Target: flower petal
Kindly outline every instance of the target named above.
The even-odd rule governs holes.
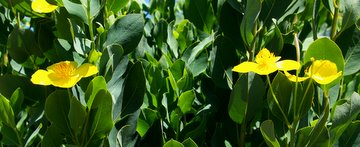
[[[59,6],[50,4],[45,0],[35,0],[31,3],[31,7],[35,12],[42,13],[49,13],[55,10],[55,9]]]
[[[285,75],[290,81],[295,82],[300,82],[304,81],[310,77],[296,77],[296,76],[291,74],[286,71],[284,71]]]
[[[254,72],[260,75],[267,75],[274,72],[278,70],[278,69],[275,63],[269,63],[267,64],[258,64],[256,68],[255,67]]]
[[[49,78],[52,82],[52,86],[53,85],[57,87],[64,88],[70,88],[74,86],[79,80],[80,82],[81,77],[78,75],[76,75],[68,77],[60,77],[58,74],[52,73],[50,75],[49,73]]]
[[[86,64],[82,64],[76,71],[76,73],[83,77],[88,77],[93,75],[99,72],[98,71],[98,70],[96,66],[89,63],[84,63]]]
[[[312,78],[313,79],[319,84],[321,84],[325,85],[330,83],[335,80],[342,75],[342,72],[341,71],[336,74],[329,76],[325,77],[316,75],[313,75]]]
[[[276,64],[278,68],[278,70],[287,71],[291,70],[295,70],[299,69],[301,65],[300,64],[299,62],[292,60],[283,60],[276,63]]]
[[[49,76],[49,72],[45,70],[37,70],[31,77],[31,81],[33,84],[42,85],[50,85],[52,84],[51,79],[50,81],[48,74]]]
[[[241,73],[246,73],[251,71],[255,71],[258,65],[259,64],[257,64],[253,62],[248,62],[246,61],[234,67],[232,70],[233,71]]]

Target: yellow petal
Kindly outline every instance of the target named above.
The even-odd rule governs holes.
[[[321,84],[325,85],[330,83],[335,80],[339,77],[340,77],[342,73],[341,71],[337,73],[337,74],[329,76],[324,77],[324,76],[313,75],[312,78],[313,79],[319,84]]]
[[[84,63],[86,64],[82,64],[76,71],[76,73],[83,77],[88,77],[93,75],[99,72],[98,71],[98,70],[96,66],[89,63]]]
[[[77,75],[66,77],[53,73],[51,73],[50,75],[49,73],[49,78],[52,82],[52,86],[53,85],[57,87],[64,88],[70,88],[74,86],[79,80],[80,82],[81,77],[78,75]]]
[[[49,72],[48,72],[44,70],[37,70],[31,77],[31,81],[33,84],[44,85],[48,85],[52,84],[51,79],[50,81],[48,74],[49,76]]]
[[[300,82],[304,81],[310,77],[296,77],[296,76],[291,74],[286,71],[284,71],[285,75],[290,81],[295,82]]]
[[[45,0],[35,0],[31,3],[31,7],[35,12],[42,13],[49,13],[55,10],[55,9],[59,6],[50,4]]]
[[[291,70],[295,70],[299,69],[301,65],[300,64],[299,62],[292,60],[283,60],[276,63],[276,64],[279,70],[287,71]]]
[[[254,72],[260,75],[267,75],[274,72],[278,70],[278,68],[275,63],[267,63],[265,64],[257,64],[257,66],[254,70]]]
[[[255,70],[257,67],[259,65],[253,62],[246,62],[248,61],[244,62],[234,67],[232,70],[233,71],[241,73],[246,73],[251,71],[255,71]]]

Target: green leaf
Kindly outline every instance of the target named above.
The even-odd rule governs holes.
[[[342,147],[355,146],[359,145],[360,137],[360,133],[359,135],[360,129],[360,121],[357,120],[357,121],[352,122],[347,128],[345,131],[341,136],[338,141],[339,141],[339,147]]]
[[[185,62],[181,60],[178,59],[178,61],[177,59],[169,69],[173,76],[176,81],[180,79],[183,76],[185,67]]]
[[[267,32],[265,35],[265,40],[266,48],[270,50],[275,52],[275,54],[280,54],[283,48],[284,42],[281,31],[280,30],[277,24],[276,25],[276,20],[273,20],[275,24],[274,25],[275,27]]]
[[[208,66],[208,56],[206,52],[202,52],[191,64],[190,62],[189,69],[191,72],[194,78],[195,77],[196,77],[200,75],[200,74],[205,72]]]
[[[62,131],[58,128],[52,125],[46,129],[46,134],[45,132],[44,137],[41,143],[42,146],[61,146],[63,143],[64,142],[60,139],[64,137],[61,135]]]
[[[105,6],[108,8],[106,9],[113,12],[113,14],[117,14],[125,5],[129,3],[129,0],[109,0],[105,1]]]
[[[307,80],[302,83],[298,83],[297,95],[299,95],[296,98],[296,105],[297,105],[295,109],[296,109],[296,114],[298,114],[300,118],[301,118],[307,114],[311,107],[313,101],[314,93],[314,85],[312,81],[310,83],[310,80]],[[294,90],[293,92],[292,91],[293,95],[295,94]],[[294,89],[295,91],[295,88]]]
[[[33,131],[27,140],[25,144],[25,146],[29,146],[32,145],[39,134],[40,131],[42,127],[42,126],[41,122],[38,127]]]
[[[358,93],[354,92],[351,96],[351,97],[337,101],[333,109],[331,116],[332,121],[332,125],[330,129],[332,143],[334,143],[334,141],[338,140],[342,134],[348,127],[351,123],[358,115],[360,112],[360,96]]]
[[[196,57],[198,57],[204,49],[205,50],[214,40],[214,35],[216,34],[211,34],[211,35],[203,40],[195,46],[193,48],[191,47],[187,48],[183,55],[182,59],[189,64],[190,64],[195,61]]]
[[[45,104],[45,115],[47,119],[51,122],[51,126],[58,128],[62,133],[66,134],[70,134],[70,132],[72,132],[69,119],[68,117],[70,106],[69,96],[67,91],[65,90],[56,90],[47,97]]]
[[[344,15],[342,19],[342,26],[341,31],[343,31],[355,24],[359,21],[360,17],[360,1],[356,0],[347,0],[342,2],[344,3],[340,3],[345,6],[344,9],[345,7]]]
[[[164,82],[163,76],[161,72],[161,70],[159,66],[154,66],[153,64],[149,64],[151,65],[148,65],[145,71],[147,80],[150,85],[150,92],[153,94],[158,94],[160,90],[163,86]]]
[[[13,58],[16,62],[21,63],[25,62],[30,55],[28,51],[28,47],[26,46],[25,39],[27,38],[23,38],[24,30],[22,30],[18,28],[14,28],[14,30],[9,34],[7,43],[7,47],[9,55]]]
[[[145,93],[145,88],[146,90],[144,71],[141,62],[136,62],[131,68],[129,71],[130,74],[126,77],[124,91],[122,100],[121,105],[121,115],[122,117],[134,112],[138,109],[139,109],[143,102],[144,97]]]
[[[20,137],[18,132],[15,126],[10,126],[7,124],[2,124],[1,131],[2,138],[1,142],[6,145],[13,146],[23,146],[22,144],[23,140],[20,138],[18,137]]]
[[[193,90],[188,90],[190,91],[183,92],[180,96],[178,100],[177,106],[178,106],[183,114],[187,114],[187,113],[191,112],[192,106],[192,104],[195,98],[195,94]]]
[[[184,71],[184,75],[177,81],[177,86],[179,90],[180,93],[188,90],[192,89],[194,84],[193,83],[194,80],[192,75],[191,74],[190,72],[185,69]]]
[[[328,38],[320,38],[311,43],[306,52],[304,56],[304,62],[305,64],[309,62],[311,62],[311,58],[313,58],[316,60],[328,60],[336,64],[337,66],[337,70],[340,71],[344,72],[344,59],[341,50],[337,45],[337,44]],[[326,85],[326,87],[322,86],[322,88],[327,88],[327,89],[333,86],[339,82],[341,78],[340,76],[338,79]]]
[[[168,141],[162,146],[165,147],[183,147],[185,146],[181,143],[175,140],[172,139]]]
[[[272,0],[263,0],[262,5],[261,11],[259,17],[260,20],[264,21],[265,25],[268,26],[272,23],[271,19],[274,19],[279,20],[280,16],[281,17],[287,16],[285,14],[289,9],[289,7],[293,5],[290,4],[295,1],[292,1]],[[272,49],[277,49],[275,48],[274,48]]]
[[[92,104],[95,98],[95,95],[101,90],[106,89],[106,82],[104,78],[105,77],[100,76],[93,78],[93,79],[89,84],[86,90],[85,95],[85,99],[87,102],[87,106],[90,110],[92,105]]]
[[[13,111],[11,106],[9,100],[2,95],[0,93],[0,122],[9,126],[15,128],[15,120]]]
[[[173,30],[174,32],[174,27],[175,21],[173,21],[169,23],[167,27],[167,39],[166,41],[169,46],[170,49],[173,56],[173,57],[178,58],[179,54],[179,46],[177,41],[174,35]]]
[[[215,23],[215,18],[211,1],[207,0],[195,0],[197,1],[191,0],[185,0],[184,9],[184,14],[185,18],[190,20],[197,28],[197,29],[205,32],[209,34],[211,33],[213,27],[214,21]]]
[[[251,0],[246,3],[246,7],[244,16],[242,22],[241,20],[240,30],[242,38],[243,39],[245,44],[249,47],[252,42],[255,34],[252,33],[255,25],[253,24],[256,24],[256,21],[260,13],[261,9],[261,0]]]
[[[292,110],[291,110],[289,106],[291,106],[291,94],[293,87],[292,83],[288,80],[286,76],[280,72],[278,72],[271,84],[272,87],[275,95],[279,103],[282,110],[288,118],[286,119],[289,119]],[[285,119],[273,96],[272,95],[271,90],[268,90],[267,96],[268,98],[267,99],[270,111],[278,118],[283,121],[285,120]]]
[[[263,122],[262,121],[260,128],[261,133],[265,140],[268,146],[276,147],[280,147],[280,145],[275,135],[274,124],[272,121],[273,120],[267,120]]]
[[[264,96],[265,92],[265,86],[260,76],[257,75],[253,73],[248,73],[250,74],[240,74],[240,76],[233,89],[230,96],[230,100],[228,106],[228,112],[231,119],[237,123],[240,124],[244,121],[246,115],[248,119],[252,119],[259,110],[261,110],[262,105],[261,102],[261,98]]]
[[[18,114],[21,111],[23,102],[24,100],[24,94],[21,88],[17,88],[12,95],[10,99],[10,103],[12,108],[14,112],[14,114]]]
[[[70,106],[68,116],[69,121],[71,129],[74,131],[75,135],[80,136],[82,132],[84,125],[84,124],[86,117],[87,114],[86,109],[73,95],[71,98],[70,96]]]
[[[24,93],[25,99],[30,96],[33,100],[44,99],[46,98],[46,91],[44,86],[35,85],[31,83],[29,79],[25,77],[13,75],[2,75],[4,76],[0,76],[0,93],[6,97],[11,97],[14,92],[16,89],[20,88],[22,89]]]
[[[140,41],[141,38],[143,33],[145,21],[142,15],[140,14],[129,14],[116,20],[115,22],[110,28],[108,32],[106,41],[105,42],[103,47],[106,47],[115,43],[116,43],[120,44],[123,48],[124,50],[124,54],[127,54],[133,51],[137,46]]]
[[[62,1],[64,5],[64,6],[69,13],[70,14],[75,16],[81,19],[83,23],[84,23],[88,24],[87,9],[86,11],[85,5],[81,4],[80,1],[74,2],[76,1],[68,0],[62,0]]]
[[[186,147],[198,147],[198,145],[190,138],[187,139],[182,142],[182,144]]]
[[[102,89],[96,93],[94,100],[91,106],[89,117],[89,122],[88,120],[89,126],[88,141],[92,143],[95,143],[100,140],[105,138],[113,127],[112,114],[112,97],[110,93],[106,90]]]
[[[247,85],[248,80],[246,74],[241,74],[239,78],[235,84],[231,93],[228,108],[228,112],[232,120],[239,124],[242,124],[246,114],[247,106],[248,102],[247,98],[247,94],[248,90]]]
[[[234,46],[241,49],[240,51],[244,52],[245,50],[243,41],[241,37],[240,28],[240,24],[243,17],[243,14],[238,12],[241,12],[236,10],[241,7],[240,5],[237,9],[231,6],[232,1],[237,4],[238,3],[237,0],[228,0],[222,5],[219,21],[219,25],[227,40],[229,40],[233,43],[231,45],[226,43],[226,44],[223,45]],[[232,16],[232,19],[229,19],[229,16]],[[226,40],[221,38],[220,38],[220,40]],[[216,40],[218,40],[219,37],[218,36]],[[222,41],[219,43],[218,44],[222,43]]]
[[[323,147],[327,147],[331,146],[330,141],[329,133],[328,129],[324,126],[322,126],[322,128],[320,131],[316,132],[318,137],[315,139],[314,140],[312,145],[310,146]],[[307,126],[309,127],[306,127],[299,129],[297,133],[298,135],[297,141],[296,142],[296,146],[306,146],[310,144],[306,144],[306,141],[309,140],[310,134],[311,131],[314,130],[314,127]]]
[[[360,70],[360,66],[358,66],[358,64],[360,61],[360,43],[359,43],[355,46],[350,48],[347,52],[345,58],[345,63],[344,76],[350,75],[355,73],[359,71]]]
[[[213,53],[209,56],[211,56],[210,64],[211,77],[214,82],[214,84],[220,87],[229,89],[230,87],[231,86],[227,83],[232,83],[232,76],[227,75],[227,71],[229,70],[239,62],[237,57],[236,50],[230,39],[225,38],[227,37],[225,37],[221,36],[217,37],[214,44],[216,48],[213,48]]]

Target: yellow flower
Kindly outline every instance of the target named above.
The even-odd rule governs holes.
[[[88,77],[97,73],[98,73],[98,71],[97,67],[91,64],[87,63],[81,65],[81,66],[77,67],[77,63],[72,61],[64,61],[57,63],[47,67],[47,70],[38,70],[32,75],[31,80],[32,83],[40,85],[53,85],[57,87],[66,88],[70,88],[74,86],[80,79],[84,77]]]
[[[56,5],[49,4],[46,0],[33,0],[31,4],[31,8],[36,12],[41,13],[49,13],[55,10],[55,8],[56,10],[58,6]]]
[[[255,62],[249,62],[247,61],[240,64],[234,67],[232,70],[236,72],[244,73],[251,72],[249,71],[254,72],[260,75],[267,75],[276,71],[277,70],[281,70],[285,71],[290,70],[296,70],[300,68],[300,64],[298,62],[291,60],[285,60],[279,61],[281,57],[280,56],[276,56],[268,50],[265,48],[261,50],[258,53],[255,58]]]
[[[305,71],[305,74],[309,77],[298,77],[298,79],[297,81],[300,82],[305,80],[309,78],[311,78],[317,82],[319,84],[325,85],[330,83],[335,80],[342,75],[342,71],[338,71],[336,64],[328,60],[314,60],[312,64],[309,68],[309,69]],[[290,81],[296,82],[296,77],[296,76],[290,74],[286,72],[285,71],[285,75],[289,78]]]

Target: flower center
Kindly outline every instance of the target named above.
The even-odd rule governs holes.
[[[59,77],[63,78],[67,78],[74,75],[76,68],[70,63],[58,63],[60,64],[55,64],[53,68],[53,70],[56,74]]]
[[[256,55],[255,62],[259,64],[261,66],[265,66],[267,65],[276,63],[280,58],[281,57],[275,57],[275,55],[274,54],[269,52],[269,49],[268,51],[265,47],[265,49],[260,50],[258,54]]]

